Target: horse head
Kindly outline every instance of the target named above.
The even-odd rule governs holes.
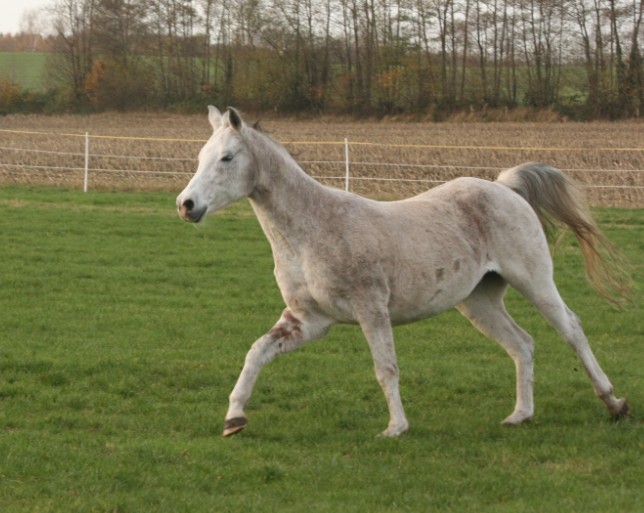
[[[197,171],[186,187],[177,198],[177,206],[180,217],[189,222],[198,222],[204,218],[206,214],[216,211],[232,203],[250,195],[255,186],[257,167],[255,159],[244,137],[246,131],[251,129],[243,122],[240,113],[230,106],[223,115],[216,107],[210,106],[208,118],[213,130],[211,136],[199,153]]]

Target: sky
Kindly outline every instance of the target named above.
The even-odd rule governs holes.
[[[23,13],[27,10],[40,8],[48,5],[52,3],[52,0],[0,0],[0,33],[16,33],[20,31],[20,23]]]

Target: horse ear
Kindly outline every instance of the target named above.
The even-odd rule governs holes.
[[[227,107],[228,119],[231,127],[237,131],[241,130],[243,123],[240,113],[236,109],[232,107]]]
[[[222,115],[219,110],[215,107],[209,104],[208,109],[208,118],[214,132],[214,130],[218,129],[221,124],[222,120]]]

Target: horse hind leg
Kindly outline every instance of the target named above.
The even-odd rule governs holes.
[[[503,298],[508,284],[499,276],[493,272],[485,276],[469,297],[456,307],[479,331],[488,337],[497,341],[506,351],[514,361],[516,370],[516,401],[514,411],[501,423],[505,425],[517,425],[530,420],[534,413],[533,391],[534,373],[533,357],[534,349],[533,339],[511,318],[504,307]]]
[[[578,316],[567,307],[560,296],[552,280],[548,285],[541,287],[537,293],[524,294],[535,306],[575,352],[581,361],[591,381],[595,393],[604,403],[611,414],[616,418],[621,418],[626,416],[628,412],[628,404],[625,398],[617,398],[614,394],[614,388],[596,359],[583,330]]]

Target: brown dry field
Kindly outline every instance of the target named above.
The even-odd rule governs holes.
[[[342,187],[344,174],[344,137],[350,141],[351,191],[376,198],[395,199],[410,196],[456,176],[477,176],[493,180],[500,170],[527,161],[541,161],[562,169],[585,186],[590,203],[597,206],[644,207],[644,122],[544,123],[527,122],[445,123],[330,119],[302,120],[262,118],[262,127],[286,147],[306,171],[328,185]],[[144,190],[181,190],[195,169],[198,150],[211,133],[206,117],[165,114],[112,114],[84,116],[8,116],[0,118],[0,184],[42,184],[72,188],[83,188],[84,138],[68,134],[90,134],[89,189]]]

